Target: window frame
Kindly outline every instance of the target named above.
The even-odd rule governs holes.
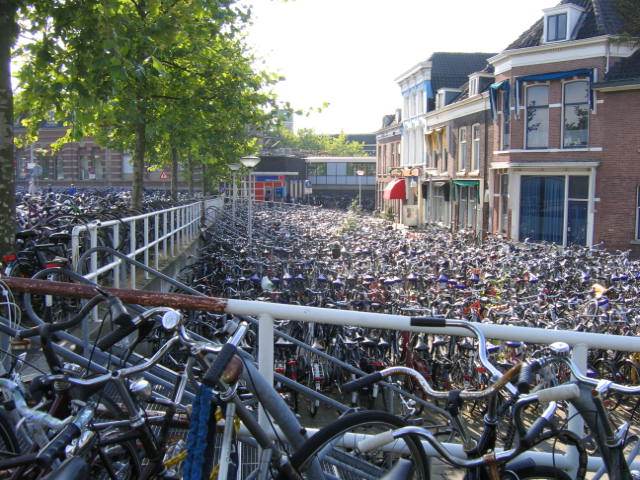
[[[635,239],[636,241],[640,241],[640,186],[639,184],[636,188],[636,215],[635,224],[636,222],[635,229]]]
[[[562,148],[586,148],[589,144],[589,138],[590,114],[591,110],[589,97],[591,93],[590,90],[590,83],[588,79],[579,78],[579,79],[571,80],[563,83],[562,88],[562,122],[561,126],[562,130],[561,132],[562,138]],[[567,129],[566,126],[566,118],[567,106],[578,106],[584,104],[586,113],[586,120],[587,120],[585,140],[584,144],[578,145],[567,145],[566,138]],[[576,102],[568,103],[566,100],[566,90],[567,86],[578,83],[585,83],[587,94],[585,102]]]
[[[500,107],[497,113],[501,116],[500,127],[500,144],[501,150],[509,150],[510,148],[511,130],[510,132],[511,122],[510,124],[511,118],[510,112],[505,112],[504,106],[505,104],[505,97],[507,94],[504,89],[501,89],[500,96]]]
[[[549,128],[550,122],[549,113],[549,95],[550,87],[548,82],[541,83],[536,82],[528,84],[525,84],[525,105],[524,146],[526,150],[547,149],[549,148]],[[546,144],[542,145],[530,146],[529,127],[530,115],[530,111],[536,111],[534,112],[545,111],[546,113]],[[531,89],[543,87],[546,89],[546,103],[542,105],[529,105],[529,93]]]
[[[458,128],[458,171],[466,171],[468,168],[468,158],[467,145],[468,141],[467,132],[467,126],[463,126]]]
[[[568,31],[568,16],[567,12],[560,12],[546,16],[545,20],[546,22],[546,42],[553,42],[564,41],[567,39]],[[564,36],[560,37],[558,33],[561,30],[557,27],[561,25],[559,21],[560,17],[564,19]],[[555,30],[555,34],[553,38],[551,38],[551,34]]]
[[[471,157],[471,171],[480,171],[481,140],[481,132],[480,123],[476,123],[471,126],[471,140],[472,144]]]

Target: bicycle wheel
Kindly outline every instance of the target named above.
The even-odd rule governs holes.
[[[324,427],[306,441],[291,457],[291,463],[306,479],[305,472],[313,460],[319,460],[323,470],[328,478],[368,479],[381,477],[390,470],[399,458],[406,458],[412,460],[413,466],[409,479],[421,480],[429,478],[430,465],[419,438],[415,436],[407,436],[403,446],[401,441],[384,447],[380,450],[363,453],[356,451],[357,441],[363,435],[373,435],[386,431],[406,426],[407,422],[396,416],[383,411],[368,411],[353,413],[340,418]]]
[[[558,468],[549,466],[532,466],[505,471],[500,478],[502,480],[572,480],[570,475]]]
[[[116,478],[120,480],[132,480],[140,477],[141,465],[137,447],[135,441],[127,437],[130,428],[116,427],[115,426],[97,430],[98,438],[88,458],[92,479],[98,480]],[[100,423],[127,419],[127,415],[114,400],[104,394],[97,394],[99,402],[96,411],[96,422]]]
[[[8,413],[4,408],[0,408],[0,459],[20,453],[20,444],[15,432],[15,426],[11,420]]]

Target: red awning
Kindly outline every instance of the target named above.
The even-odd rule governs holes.
[[[388,183],[384,189],[383,194],[383,199],[387,200],[392,199],[399,199],[403,200],[406,199],[405,178],[396,178]]]

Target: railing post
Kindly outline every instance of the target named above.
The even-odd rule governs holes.
[[[571,353],[572,359],[580,369],[582,373],[586,375],[587,367],[588,346],[582,343],[578,343],[573,346]],[[570,419],[568,423],[568,429],[572,432],[576,434],[578,438],[582,438],[584,434],[584,421],[581,415],[579,415],[575,407],[570,403],[569,408],[568,415]],[[570,474],[574,477],[579,463],[578,453],[575,447],[570,447],[567,451],[567,465],[569,465],[571,470]]]
[[[75,270],[78,271],[78,263],[80,256],[80,243],[79,238],[81,230],[86,230],[86,226],[75,226],[72,230],[71,244],[72,254],[72,265]]]
[[[163,211],[163,238],[164,236],[163,245],[163,255],[166,260],[168,250],[167,235],[167,229],[168,225],[167,216],[168,215],[167,211]]]
[[[175,209],[173,209],[169,212],[171,213],[170,222],[170,229],[171,233],[170,242],[170,249],[172,257],[175,256],[175,243],[176,237],[175,228],[176,218],[175,220],[176,213]]]
[[[159,243],[158,241],[160,237],[159,224],[159,214],[154,214],[154,230],[155,234],[154,241],[154,264],[155,270],[159,270]]]
[[[269,314],[260,314],[258,317],[258,368],[260,373],[265,379],[269,385],[273,385],[274,346],[274,318]],[[265,428],[269,428],[269,421],[261,406],[258,412],[258,419],[260,424]]]
[[[130,242],[130,252],[129,257],[135,260],[137,255],[135,253],[137,248],[136,245],[136,220],[131,221],[129,226]],[[130,266],[130,288],[135,290],[136,286],[136,267],[133,263]]]
[[[148,233],[149,229],[149,217],[145,216],[143,220],[143,236],[144,246],[147,247],[149,243],[149,237]],[[143,262],[145,266],[149,266],[149,249],[145,248],[143,255],[144,260]],[[150,277],[149,273],[146,269],[144,275],[145,279],[149,279]]]
[[[122,263],[118,258],[114,258],[114,261],[118,262],[118,266],[114,270],[114,287],[119,288],[121,284],[121,277],[123,276],[122,267]],[[120,222],[113,224],[113,243],[112,248],[116,249],[119,245],[120,239]]]

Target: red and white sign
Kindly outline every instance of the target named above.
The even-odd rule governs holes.
[[[169,176],[167,171],[166,170],[162,170],[159,177],[161,180],[165,180],[169,179]]]

